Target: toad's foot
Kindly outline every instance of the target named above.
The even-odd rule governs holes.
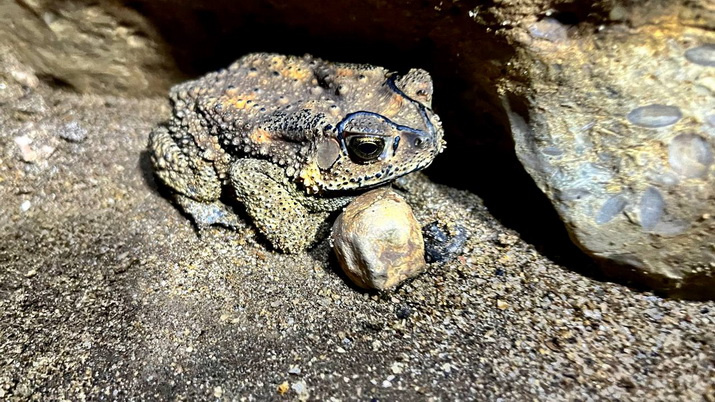
[[[197,201],[185,196],[177,194],[175,199],[184,212],[190,216],[194,222],[199,232],[209,226],[218,225],[234,229],[238,228],[239,224],[239,217],[224,204],[219,201],[207,202]]]

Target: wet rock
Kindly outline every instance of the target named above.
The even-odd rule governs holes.
[[[513,85],[522,76],[515,76],[503,98],[520,161],[555,207],[575,241],[588,253],[605,262],[604,267],[609,274],[639,281],[649,286],[679,293],[684,289],[715,294],[715,255],[711,246],[715,233],[712,217],[715,194],[713,107],[715,32],[684,24],[646,23],[639,15],[643,8],[622,4],[611,12],[611,20],[638,22],[632,30],[625,31],[618,24],[603,25],[593,35],[572,25],[568,35],[558,35],[558,40],[533,40],[547,38],[542,32],[554,31],[556,22],[524,24],[522,34],[513,33],[525,52],[516,64],[525,67],[531,81],[526,85]],[[678,5],[672,5],[672,15],[678,15]]]
[[[345,208],[336,221],[332,229],[331,240],[340,265],[348,277],[359,287],[383,290],[391,288],[422,272],[426,266],[424,256],[424,243],[420,226],[414,216],[412,210],[402,197],[390,189],[377,189],[361,195]]]

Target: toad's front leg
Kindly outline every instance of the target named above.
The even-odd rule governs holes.
[[[244,204],[256,227],[275,248],[285,253],[297,253],[306,249],[326,231],[329,212],[325,211],[314,212],[300,201],[308,196],[289,179],[280,167],[265,160],[253,159],[239,159],[232,164],[230,171],[230,182],[235,190],[237,199]]]
[[[175,200],[181,207],[185,213],[191,216],[199,231],[210,225],[221,225],[233,228],[239,227],[239,219],[228,207],[219,201],[221,193],[221,182],[211,162],[197,156],[199,152],[194,143],[186,142],[183,149],[179,147],[176,140],[165,126],[158,126],[150,135],[148,146],[156,174],[163,182],[175,192]],[[188,157],[192,154],[196,157]]]

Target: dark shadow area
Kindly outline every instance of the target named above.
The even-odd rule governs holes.
[[[507,116],[496,96],[488,99],[489,91],[475,92],[459,76],[443,77],[444,91],[436,91],[435,100],[436,108],[443,103],[448,105],[447,113],[440,112],[448,138],[448,147],[426,172],[434,181],[478,194],[493,216],[506,226],[516,230],[524,240],[536,247],[538,251],[555,262],[581,274],[600,280],[605,279],[598,264],[571,241],[569,234],[555,209],[547,197],[536,185],[517,158]]]
[[[67,91],[68,92],[77,92],[76,88],[70,83],[56,76],[48,74],[37,74],[37,78],[42,82],[54,89]]]
[[[151,1],[132,1],[125,4],[148,18],[166,44],[179,69],[189,78],[225,67],[248,52],[272,52],[298,55],[308,53],[328,60],[380,65],[398,71],[420,66],[432,73],[435,83],[434,108],[444,121],[448,148],[426,172],[434,181],[470,191],[481,197],[494,216],[507,226],[517,230],[524,239],[549,258],[576,271],[594,277],[599,276],[596,264],[571,242],[562,222],[546,197],[537,187],[516,158],[506,117],[497,96],[496,83],[506,73],[506,63],[512,58],[514,50],[505,40],[492,34],[489,28],[475,23],[468,15],[477,5],[488,6],[490,2],[469,1],[447,5],[437,2],[406,3],[398,2],[390,4],[350,1],[340,3],[253,1],[237,3],[223,0],[209,3]],[[574,14],[573,10],[562,10],[562,19],[580,21],[584,16]]]
[[[140,153],[137,165],[141,172],[142,178],[144,182],[151,192],[162,197],[166,198],[171,196],[171,191],[167,188],[158,182],[158,178],[154,175],[154,171],[151,160],[151,156],[148,150],[145,150]]]

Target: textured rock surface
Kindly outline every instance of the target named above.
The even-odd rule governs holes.
[[[97,92],[130,95],[146,95],[168,86],[183,75],[177,70],[167,48],[154,29],[141,14],[117,1],[94,2],[86,1],[59,2],[50,0],[16,1],[9,0],[0,2],[0,42],[11,45],[21,60],[32,65],[40,78],[54,85],[73,89],[83,92]]]
[[[618,21],[605,21],[595,33],[588,28],[591,24],[567,25],[552,16],[534,22],[513,37],[524,50],[519,60],[530,78],[528,87],[506,92],[503,103],[508,111],[518,156],[524,166],[551,200],[578,244],[590,254],[625,266],[609,269],[618,276],[631,276],[656,287],[671,289],[684,294],[695,292],[711,294],[715,286],[715,127],[715,69],[712,63],[715,56],[715,32],[678,20],[678,7],[673,5],[651,23],[634,26],[630,13],[637,13],[639,8],[619,10]]]
[[[426,268],[424,243],[420,225],[415,218],[411,208],[400,195],[389,189],[376,189],[359,196],[344,209],[335,222],[332,229],[331,240],[340,265],[347,276],[357,285],[363,288],[383,290],[392,288],[422,272]]]

